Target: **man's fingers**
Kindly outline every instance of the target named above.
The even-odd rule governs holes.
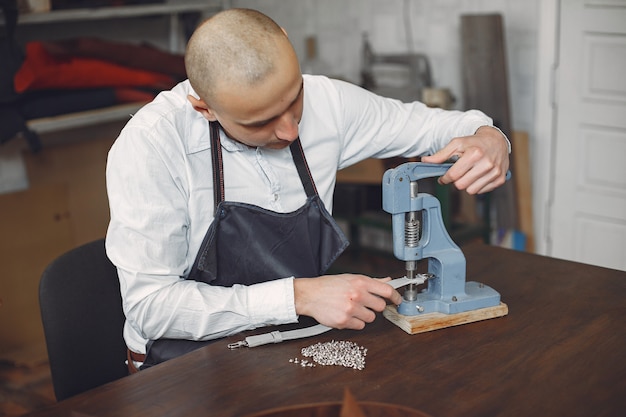
[[[456,156],[460,156],[460,152],[455,146],[451,146],[452,142],[451,143],[434,154],[429,156],[425,156],[421,158],[421,161],[427,163],[443,163],[451,159]]]
[[[441,151],[429,156],[423,156],[421,159],[422,162],[429,163],[437,164],[442,163],[448,160],[447,153],[443,153]]]
[[[396,289],[387,284],[381,286],[377,286],[375,290],[370,292],[387,300],[388,300],[396,305],[400,304],[402,300],[402,297]],[[392,279],[389,277],[381,279],[377,279],[375,280],[381,283],[387,283]]]

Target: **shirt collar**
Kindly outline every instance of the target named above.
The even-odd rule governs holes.
[[[221,128],[220,131],[220,137],[222,148],[229,152],[240,152],[249,149],[249,147],[228,137]]]

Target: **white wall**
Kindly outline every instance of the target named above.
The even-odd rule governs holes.
[[[414,52],[426,54],[430,61],[435,87],[449,88],[457,99],[456,107],[462,109],[463,103],[460,64],[461,57],[460,14],[499,13],[503,15],[506,32],[513,129],[527,131],[532,134],[534,119],[539,0],[516,1],[512,0],[293,0],[230,0],[230,6],[255,8],[269,15],[286,29],[299,56],[304,59],[305,37],[309,35],[317,35],[319,55],[330,67],[333,74],[354,82],[359,82],[361,40],[363,32],[368,32],[374,50],[379,53],[404,52]],[[407,41],[407,24],[410,28],[411,38]]]
[[[449,88],[456,99],[455,108],[464,109],[462,92],[460,18],[461,14],[480,14],[499,13],[504,16],[512,125],[513,130],[525,131],[529,133],[533,192],[535,251],[545,254],[544,230],[545,226],[546,186],[550,173],[547,167],[550,158],[551,134],[544,129],[537,132],[536,121],[550,116],[537,113],[538,107],[549,94],[549,76],[538,72],[549,72],[549,58],[540,46],[540,37],[552,37],[555,23],[554,0],[549,0],[549,6],[539,0],[338,0],[230,0],[229,6],[255,8],[269,15],[286,29],[299,56],[304,57],[306,36],[315,34],[318,39],[318,53],[331,69],[331,73],[359,83],[360,57],[362,33],[367,31],[375,52],[383,53],[402,52],[422,53],[428,56],[435,87]]]

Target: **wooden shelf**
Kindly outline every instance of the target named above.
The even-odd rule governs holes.
[[[66,23],[70,24],[78,22],[103,20],[126,19],[154,16],[166,16],[169,20],[169,51],[178,52],[182,43],[179,26],[179,19],[181,14],[195,12],[199,12],[205,15],[216,13],[224,8],[223,0],[207,0],[203,2],[191,1],[184,1],[161,4],[134,5],[111,7],[101,7],[53,10],[46,12],[23,13],[18,16],[18,26],[29,27],[40,25]],[[4,25],[4,19],[0,19],[0,25]]]
[[[29,128],[39,134],[94,125],[104,123],[118,121],[127,120],[146,103],[141,103],[133,103],[114,106],[101,109],[93,110],[31,120],[27,124]]]
[[[129,18],[145,16],[164,15],[176,15],[189,12],[215,12],[222,8],[221,2],[207,2],[205,3],[135,5],[112,7],[86,8],[61,10],[55,10],[48,12],[20,14],[18,20],[18,24],[39,24],[78,21],[124,18]]]

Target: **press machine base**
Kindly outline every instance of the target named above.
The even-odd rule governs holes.
[[[416,334],[470,323],[508,315],[508,306],[500,301],[499,305],[492,307],[487,307],[461,313],[447,314],[434,312],[425,314],[418,316],[407,316],[399,314],[395,306],[387,306],[383,312],[383,316],[400,328],[409,334]]]
[[[417,181],[429,177],[442,176],[452,164],[432,164],[413,162],[401,165],[396,168],[386,171],[383,177],[383,209],[392,215],[392,221],[394,254],[397,258],[406,262],[407,278],[414,281],[405,289],[401,306],[388,306],[383,313],[386,318],[410,334],[414,334],[508,315],[508,306],[501,302],[499,293],[490,287],[478,282],[465,282],[466,266],[465,257],[460,249],[449,236],[443,222],[440,203],[435,197],[425,193],[418,193]],[[417,273],[417,260],[428,259],[428,273]],[[427,288],[418,292],[418,285],[427,282]]]

